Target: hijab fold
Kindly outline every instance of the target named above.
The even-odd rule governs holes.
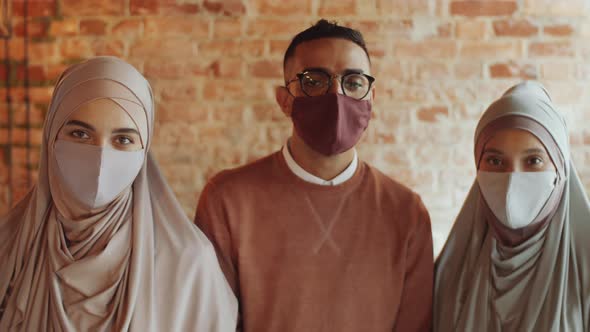
[[[149,83],[136,69],[121,60],[111,57],[99,57],[68,68],[58,80],[45,122],[38,183],[0,222],[0,300],[3,310],[0,314],[0,331],[235,331],[238,304],[220,269],[211,243],[187,218],[148,150],[151,143],[154,119],[154,103]],[[133,183],[105,207],[90,211],[81,206],[64,185],[53,149],[57,134],[72,112],[85,103],[102,98],[112,99],[129,115],[138,128],[146,154],[143,166]]]

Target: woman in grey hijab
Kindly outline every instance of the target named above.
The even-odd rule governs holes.
[[[459,214],[444,248],[436,263],[434,318],[434,331],[442,332],[459,331],[510,331],[527,332],[588,331],[590,327],[590,205],[571,158],[566,124],[543,86],[536,82],[524,82],[513,87],[487,109],[478,124],[475,136],[475,158],[478,171],[477,177]]]
[[[98,57],[70,67],[58,80],[45,121],[38,182],[29,194],[6,215],[0,218],[0,331],[235,331],[237,316],[237,302],[222,273],[210,242],[188,219],[167,184],[149,150],[152,142],[154,121],[154,102],[149,83],[135,68],[121,60],[111,57]]]

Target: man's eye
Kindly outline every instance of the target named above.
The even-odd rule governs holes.
[[[87,133],[81,130],[74,130],[69,134],[73,137],[79,139],[89,139],[90,137]]]
[[[345,82],[345,88],[348,90],[355,90],[363,88],[363,82],[357,81],[349,81]]]
[[[304,85],[311,88],[320,87],[322,86],[322,82],[317,80],[316,80],[309,79],[304,81]]]
[[[502,164],[502,160],[496,157],[491,157],[487,158],[487,163],[493,166],[501,166]]]

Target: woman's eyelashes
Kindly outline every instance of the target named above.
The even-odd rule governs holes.
[[[123,135],[119,135],[115,137],[114,138],[114,143],[121,146],[129,146],[134,144],[135,142],[135,141],[132,137]]]
[[[77,129],[70,131],[70,136],[78,140],[87,140],[91,139],[91,138],[90,134],[86,131],[84,130]]]
[[[493,156],[489,156],[485,159],[488,165],[492,167],[500,167],[504,165],[504,162],[501,157],[491,155]]]
[[[536,169],[540,169],[544,167],[545,165],[544,158],[540,156],[528,156],[525,160],[527,167]]]

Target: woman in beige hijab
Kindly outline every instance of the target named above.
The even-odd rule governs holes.
[[[589,331],[590,324],[590,204],[570,156],[567,128],[562,115],[557,111],[546,90],[537,82],[524,82],[510,89],[483,114],[475,133],[475,157],[478,175],[451,232],[448,240],[436,264],[434,330],[439,332],[456,331],[511,331],[526,332]]]
[[[0,331],[235,331],[237,308],[236,301],[220,269],[212,246],[206,238],[187,218],[148,151],[153,137],[154,103],[149,84],[145,78],[129,64],[113,57],[99,57],[71,67],[58,80],[45,121],[38,182],[31,192],[0,220]]]

